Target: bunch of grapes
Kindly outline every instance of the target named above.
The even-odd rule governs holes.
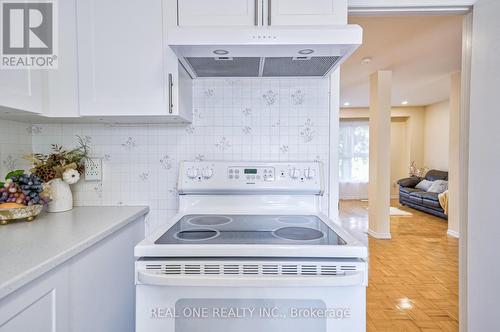
[[[31,206],[31,205],[48,203],[48,199],[43,195],[41,195],[44,189],[42,180],[35,174],[23,174],[18,176],[13,176],[5,181],[3,188],[0,188],[0,203],[7,202],[11,202]]]

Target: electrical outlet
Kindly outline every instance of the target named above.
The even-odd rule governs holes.
[[[102,159],[98,158],[90,158],[85,161],[85,181],[98,181],[102,180]]]

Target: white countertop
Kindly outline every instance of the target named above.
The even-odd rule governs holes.
[[[57,213],[48,213],[44,212],[32,222],[21,222],[0,226],[0,300],[6,296],[62,263],[78,254],[104,238],[149,212],[149,208],[142,206],[133,207],[122,206],[118,207],[75,207],[72,211]]]

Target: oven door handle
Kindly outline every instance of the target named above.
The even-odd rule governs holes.
[[[364,284],[364,276],[363,272],[348,272],[344,274],[325,276],[252,276],[244,275],[224,276],[202,275],[168,275],[156,273],[148,273],[144,271],[138,271],[137,276],[138,284],[160,286],[189,287],[281,287],[336,287],[359,286]]]

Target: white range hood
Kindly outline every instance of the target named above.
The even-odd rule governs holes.
[[[193,78],[218,77],[323,77],[327,75],[349,57],[362,43],[362,28],[357,25],[340,25],[336,26],[239,27],[235,26],[227,27],[178,27],[170,29],[168,33],[168,44],[175,53],[180,61]]]

